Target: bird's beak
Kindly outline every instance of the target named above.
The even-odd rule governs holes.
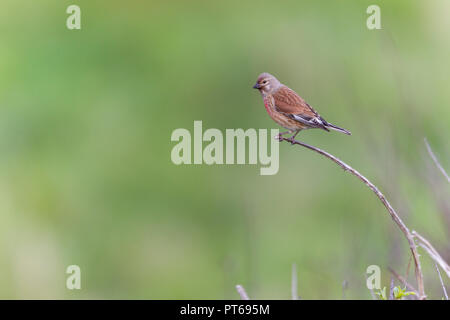
[[[252,87],[255,89],[260,89],[261,87],[261,85],[257,83]]]

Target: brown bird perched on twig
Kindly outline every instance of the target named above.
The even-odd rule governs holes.
[[[302,98],[294,91],[288,87],[282,84],[279,80],[269,73],[263,73],[259,75],[256,84],[252,87],[259,90],[263,98],[265,107],[269,115],[276,123],[289,130],[278,135],[279,140],[284,134],[293,133],[291,140],[293,141],[295,137],[301,130],[313,128],[319,128],[326,131],[335,130],[351,136],[351,133],[347,130],[339,127],[328,122],[324,119]]]

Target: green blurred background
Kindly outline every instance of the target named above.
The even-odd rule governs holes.
[[[238,299],[234,286],[241,283],[253,299],[290,299],[291,264],[297,264],[300,296],[306,299],[342,299],[342,282],[347,282],[346,299],[371,299],[364,274],[368,265],[380,265],[383,285],[390,283],[388,265],[404,275],[410,258],[407,243],[377,198],[361,182],[318,155],[303,148],[280,144],[280,172],[273,176],[261,176],[257,165],[174,165],[170,160],[172,130],[179,128],[193,129],[193,120],[203,120],[203,128],[279,128],[266,114],[259,93],[251,88],[260,72],[271,72],[305,98],[324,118],[353,132],[352,136],[312,130],[300,134],[299,139],[330,151],[371,179],[387,196],[408,226],[426,236],[448,261],[450,257],[449,187],[427,156],[423,140],[426,136],[445,168],[450,169],[449,127],[450,115],[450,0],[418,1],[173,1],[1,0],[0,13],[0,298]],[[431,298],[441,299],[442,291],[433,263],[421,250],[426,292]],[[66,8],[73,3],[82,7],[82,30],[66,29]],[[66,290],[66,267],[72,264],[81,266],[82,290]],[[367,30],[367,7],[373,3],[380,5],[382,30]],[[408,279],[415,285],[412,267]]]

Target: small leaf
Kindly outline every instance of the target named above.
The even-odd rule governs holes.
[[[402,292],[400,288],[398,287],[394,287],[393,292],[393,296],[394,294],[395,299],[399,299],[401,296]]]
[[[378,290],[380,291],[375,293],[383,300],[387,300],[386,291],[386,287],[382,287],[384,288],[382,290]]]

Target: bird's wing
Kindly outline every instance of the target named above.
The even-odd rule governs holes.
[[[305,124],[309,126],[322,128],[328,131],[326,128],[326,121],[303,99],[294,91],[286,86],[282,86],[281,88],[276,91],[273,95],[275,107],[278,111],[283,113],[295,120]]]

